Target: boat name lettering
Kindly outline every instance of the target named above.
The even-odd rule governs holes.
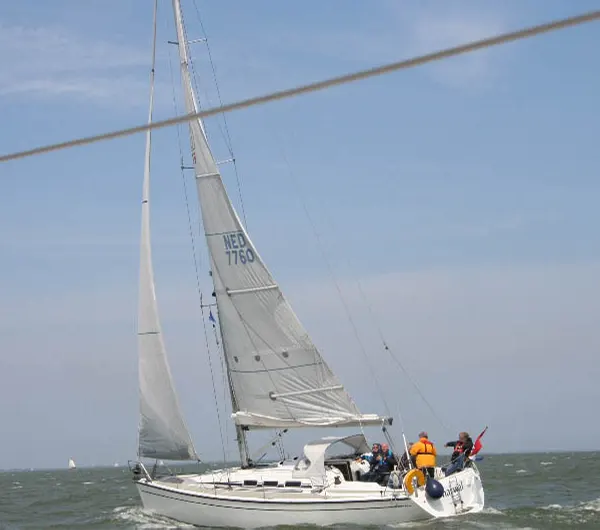
[[[239,265],[237,264],[245,265],[254,261],[255,257],[252,249],[248,247],[244,234],[241,232],[234,232],[223,234],[224,247],[228,260],[228,265]]]
[[[462,480],[459,484],[453,487],[445,489],[444,494],[445,497],[451,496],[454,493],[458,493],[464,489],[463,483]]]

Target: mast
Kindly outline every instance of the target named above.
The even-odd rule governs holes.
[[[219,325],[230,393],[239,451],[243,466],[250,465],[245,436],[249,429],[274,429],[381,425],[392,420],[375,414],[363,414],[316,347],[257,250],[230,199],[208,142],[202,119],[194,119],[188,122],[197,191],[219,318]],[[189,116],[197,112],[198,107],[188,66],[188,54],[180,0],[172,0],[177,31],[180,65],[186,112]]]
[[[196,113],[198,110],[198,106],[195,93],[192,85],[189,70],[187,47],[180,0],[173,0],[173,9],[174,13],[178,47],[180,60],[180,69],[185,97],[185,105],[187,113]],[[246,437],[246,428],[235,423],[236,439],[242,467],[248,467],[250,463]],[[231,378],[231,374],[225,342],[223,339],[223,332],[221,324],[221,319],[219,317],[219,330],[221,337],[221,342],[227,373],[227,377],[233,414],[239,410]],[[193,133],[190,127],[190,132],[191,152],[194,163],[196,165],[195,145]],[[201,120],[198,120],[201,128],[201,132],[204,136],[204,141],[208,144]],[[216,293],[217,287],[213,280],[213,287]],[[200,178],[203,176],[196,174],[196,178]],[[213,158],[212,163],[216,166]]]
[[[252,466],[252,463],[249,454],[246,435],[246,427],[236,424],[235,423],[236,439],[241,462],[243,468]],[[223,356],[225,361],[227,376],[227,381],[229,388],[233,414],[234,413],[240,410],[236,400],[232,382],[231,379],[231,371],[225,348],[226,348],[223,338],[223,332],[220,318],[218,318],[219,329],[219,333],[221,337],[221,345],[223,349]]]

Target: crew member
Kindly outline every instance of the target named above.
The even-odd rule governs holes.
[[[406,451],[404,451],[398,463],[399,470],[403,473],[408,472],[411,467],[411,464],[414,463],[414,457],[409,458],[409,457]],[[408,443],[407,446],[409,453],[411,448],[414,444],[412,443]]]
[[[415,458],[415,463],[416,467],[424,472],[428,473],[431,478],[433,478],[435,469],[437,452],[435,446],[428,438],[427,432],[423,431],[419,435],[419,441],[413,444],[410,450],[410,454]]]
[[[453,447],[454,449],[451,458],[451,462],[445,471],[445,475],[447,476],[463,468],[473,448],[473,441],[467,432],[460,432],[457,441],[452,441],[445,444],[445,447]]]
[[[451,457],[451,461],[455,460],[462,454],[464,458],[468,458],[473,448],[473,442],[471,438],[467,432],[460,432],[457,441],[452,441],[445,444],[445,447],[453,447],[454,449]]]

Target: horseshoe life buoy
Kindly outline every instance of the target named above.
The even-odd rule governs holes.
[[[424,486],[426,482],[425,476],[423,472],[419,469],[411,469],[406,475],[403,482],[406,490],[410,495],[414,493],[413,479],[416,478],[418,487]]]

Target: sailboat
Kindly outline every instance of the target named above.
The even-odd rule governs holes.
[[[74,459],[72,458],[70,458],[68,462],[68,468],[69,470],[74,469],[76,469],[76,465]]]
[[[149,189],[150,185],[151,131],[147,131],[142,204],[138,330],[140,405],[138,460],[132,470],[144,508],[182,522],[209,527],[255,527],[310,524],[321,525],[344,524],[375,525],[400,523],[481,511],[485,500],[480,474],[474,463],[448,477],[436,467],[437,496],[427,492],[428,481],[420,470],[412,469],[405,477],[394,471],[391,480],[383,484],[358,480],[356,458],[370,449],[362,428],[378,426],[387,438],[392,419],[384,415],[361,413],[353,399],[317,349],[261,257],[230,200],[208,142],[202,120],[189,121],[191,152],[216,301],[215,314],[209,313],[219,331],[241,465],[199,473],[159,476],[155,472],[159,461],[195,461],[199,458],[188,430],[173,385],[158,314],[151,254]],[[306,443],[301,456],[271,464],[253,462],[246,437],[251,430],[354,427],[361,432],[348,436],[328,436]],[[197,113],[198,105],[192,83],[180,0],[172,0],[186,113]],[[155,2],[149,119],[151,123],[154,93],[154,61],[156,45],[156,6]],[[144,463],[144,459],[155,460],[153,467]]]

